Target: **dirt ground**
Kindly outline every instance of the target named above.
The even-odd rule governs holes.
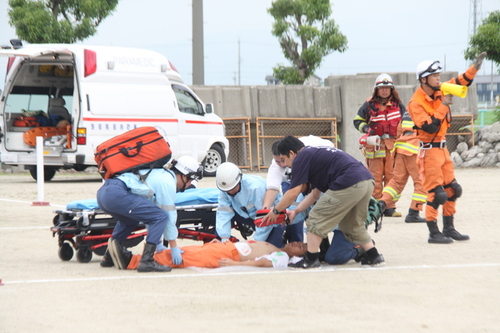
[[[52,181],[44,184],[43,198],[50,206],[32,205],[40,199],[36,182],[27,174],[0,174],[0,332],[137,332],[144,331],[197,332],[350,332],[499,332],[500,304],[500,240],[500,169],[457,169],[455,175],[464,188],[455,219],[458,230],[471,236],[471,240],[447,245],[428,244],[426,224],[404,224],[412,188],[410,183],[398,205],[403,218],[384,218],[382,231],[373,235],[380,252],[384,254],[387,264],[379,268],[361,268],[354,261],[342,266],[324,266],[318,270],[230,269],[201,270],[180,269],[167,273],[140,273],[100,267],[98,254],[87,265],[73,260],[64,262],[59,259],[57,240],[50,231],[55,209],[63,208],[69,201],[93,198],[102,181],[98,174],[57,174]],[[200,181],[199,187],[214,187],[214,178],[207,178]],[[181,240],[183,245],[194,241]]]

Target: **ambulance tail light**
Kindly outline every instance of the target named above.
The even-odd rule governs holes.
[[[178,73],[179,73],[179,72],[173,64],[169,61],[169,65],[171,69]]]
[[[85,49],[84,50],[84,77],[86,77],[96,72],[97,66],[96,52],[91,50]]]
[[[15,57],[9,57],[8,60],[7,64],[6,73],[5,75],[7,75],[9,72],[15,59]]]
[[[87,141],[87,137],[86,128],[78,128],[77,131],[77,144],[80,145],[86,145]]]

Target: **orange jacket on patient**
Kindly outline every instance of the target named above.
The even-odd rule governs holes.
[[[170,253],[170,249],[155,254],[154,258],[160,265],[167,265],[173,268],[181,268],[195,266],[195,267],[214,268],[220,267],[218,262],[222,258],[228,258],[236,261],[240,261],[240,255],[235,245],[231,242],[222,243],[220,242],[216,242],[212,243],[206,243],[202,245],[183,246],[182,249],[184,252],[182,255],[183,262],[179,265],[174,265],[172,262],[172,258]],[[133,255],[127,269],[137,269],[142,255]]]

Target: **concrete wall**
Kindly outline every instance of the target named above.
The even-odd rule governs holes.
[[[358,148],[358,140],[361,135],[354,127],[352,122],[358,110],[367,98],[371,96],[375,79],[380,73],[361,74],[344,76],[331,76],[325,79],[325,87],[301,86],[191,86],[205,103],[213,103],[216,114],[223,118],[240,117],[249,117],[254,125],[256,117],[312,118],[331,117],[337,117],[340,140],[339,147],[360,160],[364,160]],[[414,73],[389,73],[393,79],[401,99],[406,105],[418,86]],[[473,114],[477,117],[477,96],[475,85],[472,85],[466,98],[455,97],[452,109],[452,114]],[[457,72],[443,72],[440,77],[443,82],[448,80],[457,75]]]

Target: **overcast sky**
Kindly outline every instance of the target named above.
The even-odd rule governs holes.
[[[440,60],[449,71],[464,71],[469,64],[463,59],[463,52],[467,46],[469,33],[473,25],[471,7],[472,0],[421,0],[417,2],[406,0],[332,0],[333,8],[332,17],[348,40],[348,49],[343,53],[335,52],[325,58],[316,74],[323,79],[329,76],[373,72],[414,72],[418,63],[423,60]],[[239,82],[243,85],[266,85],[265,76],[272,74],[272,67],[278,64],[290,65],[283,56],[277,40],[271,33],[273,18],[267,13],[273,0],[204,0],[205,85],[233,85]],[[191,0],[120,0],[115,12],[100,25],[96,35],[86,40],[81,44],[126,46],[151,49],[166,55],[180,72],[187,84],[192,84],[192,29]],[[9,39],[15,37],[14,29],[8,25],[7,0],[0,0],[0,45],[9,45]],[[476,0],[481,10],[481,18],[485,18],[490,11],[500,10],[500,0]],[[0,88],[3,88],[5,60],[0,59]],[[481,74],[491,74],[491,64],[486,62]]]

